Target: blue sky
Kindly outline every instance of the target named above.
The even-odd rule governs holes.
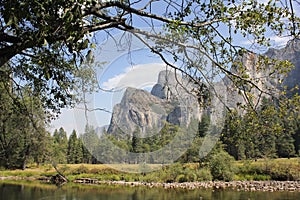
[[[90,109],[95,108],[103,108],[110,112],[112,112],[113,105],[119,102],[127,86],[146,89],[150,88],[156,83],[158,72],[166,68],[160,59],[152,53],[136,38],[132,38],[127,34],[124,35],[117,32],[112,32],[114,39],[108,38],[105,32],[96,34],[95,36],[98,42],[97,49],[95,52],[96,61],[105,62],[102,67],[97,73],[97,77],[101,88],[108,90],[113,90],[113,92],[101,91],[97,93],[93,94],[88,97],[89,101],[88,105]],[[62,127],[70,134],[74,128],[79,133],[83,133],[85,122],[84,113],[82,109],[63,109],[59,119],[53,121],[48,131],[53,132],[53,130]],[[109,124],[111,114],[103,111],[97,111],[89,113],[89,123],[95,127],[98,127]],[[270,38],[275,47],[281,47],[291,38],[285,37],[282,38],[270,35]],[[239,35],[236,35],[236,42],[243,46],[249,47],[252,43],[251,38],[244,38]],[[145,26],[145,22],[137,17],[136,21],[141,27]],[[300,8],[295,6],[296,13],[300,13]],[[78,104],[76,107],[81,108],[84,106]],[[121,42],[116,44],[115,40]],[[266,0],[262,0],[261,2],[267,2]],[[131,40],[131,44],[127,42]]]
[[[132,87],[144,89],[149,89],[156,83],[159,71],[166,69],[166,67],[157,56],[155,56],[148,50],[142,47],[139,49],[137,48],[128,55],[128,51],[117,51],[108,41],[101,49],[97,51],[96,59],[103,62],[104,60],[106,62],[98,72],[97,76],[101,89],[110,90],[112,91],[99,91],[99,92],[88,96],[89,101],[88,105],[90,109],[95,108],[103,108],[111,113],[101,111],[89,112],[89,123],[95,127],[100,127],[109,124],[113,107],[115,104],[120,102],[123,93],[127,87]],[[58,120],[53,121],[50,128],[51,133],[55,129],[62,127],[70,134],[74,128],[79,133],[83,133],[85,124],[84,111],[81,109],[64,109]],[[281,45],[286,43],[287,39],[275,38],[276,44]],[[249,44],[248,40],[244,40],[240,43]],[[82,104],[75,107],[83,108]]]
[[[88,105],[90,109],[99,108],[105,109],[110,112],[99,111],[91,112],[89,114],[89,123],[95,127],[100,127],[109,124],[113,107],[115,104],[120,102],[123,93],[127,87],[133,87],[143,89],[150,90],[157,81],[159,71],[166,70],[166,66],[162,62],[159,57],[150,52],[139,40],[133,41],[129,52],[129,46],[124,45],[124,48],[120,48],[120,46],[116,45],[113,39],[108,39],[102,43],[96,51],[95,56],[96,61],[105,62],[98,71],[97,76],[99,82],[99,86],[103,89],[96,93],[89,95],[87,98],[89,102]],[[52,133],[54,129],[62,127],[70,134],[74,128],[79,133],[83,133],[86,122],[84,115],[83,105],[77,105],[77,109],[63,109],[59,119],[53,121],[49,129]],[[123,34],[116,34],[113,38],[119,41]]]

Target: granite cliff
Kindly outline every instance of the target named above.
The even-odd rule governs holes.
[[[245,54],[240,60],[242,64],[242,69],[239,69],[239,67],[233,67],[231,70],[232,73],[239,74],[240,72],[239,70],[243,70],[252,82],[256,84],[257,87],[245,86],[238,91],[238,88],[233,86],[233,81],[226,77],[225,77],[223,81],[219,83],[219,89],[217,92],[225,94],[226,98],[226,102],[227,106],[232,108],[236,108],[238,104],[245,104],[249,101],[251,101],[255,107],[255,105],[259,105],[263,96],[269,96],[260,91],[266,91],[270,94],[277,96],[282,88],[286,85],[289,90],[300,84],[300,39],[294,39],[289,41],[285,47],[278,49],[270,48],[264,55],[272,59],[283,60],[281,61],[288,60],[295,66],[284,78],[283,74],[278,72],[279,70],[272,68],[272,66],[266,66],[262,68],[258,65],[259,61],[259,56],[253,53]],[[244,94],[247,92],[251,92],[251,97]],[[282,83],[278,80],[282,79],[284,81]],[[279,67],[280,70],[285,69]],[[250,97],[252,99],[246,99]]]
[[[165,122],[168,122],[175,125],[188,125],[193,118],[197,118],[201,115],[199,106],[198,106],[196,97],[189,92],[194,86],[187,80],[177,76],[176,74],[170,71],[163,71],[159,73],[157,84],[155,84],[150,92],[144,90],[132,88],[127,88],[120,103],[114,106],[111,122],[108,129],[108,133],[126,133],[132,135],[132,134],[136,127],[139,127],[143,133],[144,133],[162,128]]]
[[[114,107],[110,125],[109,124],[108,133],[124,133],[132,135],[136,127],[139,127],[143,133],[153,130],[159,129],[163,126],[164,122],[169,122],[176,125],[186,125],[190,123],[192,119],[200,119],[203,112],[209,112],[213,109],[215,110],[214,121],[222,116],[223,103],[232,108],[236,108],[238,104],[242,104],[247,102],[247,98],[244,93],[247,89],[246,87],[240,92],[231,85],[235,84],[230,79],[226,77],[217,83],[214,83],[214,92],[218,94],[218,97],[214,96],[210,107],[206,111],[198,105],[197,97],[190,92],[196,87],[188,80],[170,71],[163,71],[159,74],[157,83],[153,87],[151,92],[128,87],[120,103]],[[260,89],[269,91],[275,94],[278,90],[279,83],[277,81],[280,75],[274,73],[271,69],[267,67],[263,70],[259,69],[257,64],[259,59],[257,54],[247,54],[240,59],[243,64],[243,69],[246,73],[257,85]],[[268,57],[283,60],[289,60],[296,66],[284,80],[283,84],[291,88],[300,83],[300,39],[294,39],[287,44],[283,49],[270,49],[265,53]],[[262,96],[260,91],[254,87],[251,91],[253,95],[251,100],[255,104],[259,103]],[[232,73],[239,73],[238,68],[232,68]]]
[[[296,38],[288,42],[286,46],[285,47],[280,49],[276,49],[272,48],[267,51],[265,54],[271,58],[275,58],[281,60],[288,60],[295,66],[288,74],[283,83],[283,84],[289,88],[293,88],[294,87],[300,83],[300,38]]]

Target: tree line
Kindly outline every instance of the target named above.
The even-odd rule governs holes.
[[[180,135],[179,139],[187,136],[177,127],[166,125],[158,137],[139,139],[140,131],[136,130],[133,136],[125,138],[118,134],[112,135],[104,134],[100,137],[91,126],[82,134],[72,133],[68,139],[62,128],[51,134],[46,131],[47,121],[59,114],[60,109],[74,104],[74,91],[78,90],[77,82],[80,86],[83,98],[86,92],[94,91],[92,78],[88,82],[82,81],[92,70],[81,70],[80,65],[88,66],[86,59],[95,48],[98,41],[94,42],[90,34],[106,33],[110,38],[115,31],[126,34],[122,38],[136,38],[163,61],[168,67],[176,69],[188,77],[199,86],[197,93],[200,103],[206,103],[206,96],[201,89],[205,86],[203,80],[210,81],[217,77],[225,75],[231,79],[236,89],[248,99],[256,92],[269,94],[270,90],[265,89],[249,75],[242,62],[236,63],[239,58],[260,50],[252,47],[269,47],[272,42],[269,34],[273,32],[273,36],[299,38],[299,16],[295,14],[293,5],[299,5],[297,1],[279,1],[271,0],[267,3],[254,0],[228,1],[171,1],[94,1],[80,0],[30,1],[26,0],[12,1],[3,0],[0,6],[0,154],[0,166],[7,168],[25,168],[28,163],[96,163],[100,160],[124,159],[122,148],[128,152],[139,153],[158,150],[174,139],[174,135]],[[246,108],[246,114],[240,115],[234,111],[228,113],[224,130],[221,136],[222,148],[237,159],[254,159],[264,157],[287,157],[296,156],[299,151],[299,122],[298,118],[299,96],[292,99],[281,98],[285,105],[267,100],[256,110]],[[178,160],[184,162],[199,162],[198,150],[203,141],[209,121],[203,116],[199,126],[199,132],[191,146]],[[270,59],[261,54],[257,68],[268,72],[268,66],[273,66],[276,73],[268,73],[274,80],[278,80],[277,72],[284,75],[291,70],[291,62]],[[240,38],[253,40],[253,44],[248,48],[240,46]],[[240,74],[235,74],[229,69],[235,63],[242,69]],[[117,149],[112,149],[100,139],[106,138],[114,144]],[[128,41],[115,41],[117,45],[131,47]],[[154,30],[156,25],[163,28],[163,32]],[[157,157],[150,162],[164,162]],[[139,29],[142,26],[148,27],[150,31]],[[133,163],[144,158],[135,157]],[[247,92],[239,88],[248,88]]]
[[[96,132],[95,128],[87,126],[84,133],[79,134],[74,130],[69,136],[62,127],[50,134],[46,129],[46,114],[39,96],[33,95],[30,87],[17,88],[12,82],[5,80],[0,80],[0,108],[1,112],[0,119],[0,166],[6,168],[18,168],[25,169],[28,164],[33,163],[41,164],[50,163],[109,163],[113,162],[124,163],[139,163],[145,161],[149,163],[167,163],[172,161],[187,162],[201,162],[204,158],[199,158],[199,150],[210,125],[210,119],[209,114],[204,114],[200,122],[193,120],[189,127],[198,127],[197,133],[191,136],[189,128],[183,130],[177,126],[166,123],[160,131],[154,130],[148,133],[142,133],[137,126],[132,135],[121,132],[112,134]],[[255,110],[244,108],[244,113],[240,114],[235,110],[230,111],[226,116],[224,128],[221,135],[220,141],[213,152],[224,150],[237,160],[246,159],[285,157],[290,158],[298,155],[300,148],[299,97],[297,93],[293,98],[289,98],[290,104],[282,104],[274,99],[263,98],[260,106]],[[145,153],[158,151],[166,146],[164,154],[145,157]],[[186,140],[192,141],[181,155],[182,148],[178,145],[183,145]],[[22,101],[22,106],[16,106],[18,101]],[[133,156],[127,156],[132,152]],[[176,144],[167,146],[172,143]],[[5,76],[0,78],[5,79]]]
[[[137,126],[132,135],[120,134],[97,133],[93,127],[87,126],[83,134],[78,134],[74,129],[69,136],[63,128],[57,129],[52,133],[47,132],[43,125],[37,129],[30,127],[30,123],[16,123],[16,120],[29,120],[24,116],[15,114],[11,114],[12,120],[6,121],[2,117],[1,126],[1,156],[0,166],[6,168],[20,168],[25,169],[26,165],[34,163],[41,164],[71,164],[88,163],[93,164],[118,162],[131,164],[144,163],[158,163],[179,162],[183,163],[194,162],[202,162],[209,158],[214,154],[224,152],[232,156],[237,160],[249,159],[268,158],[287,157],[288,158],[297,156],[299,151],[300,137],[300,129],[298,120],[283,120],[277,117],[278,113],[274,106],[266,99],[257,113],[247,113],[242,116],[235,113],[231,113],[226,116],[226,122],[219,141],[207,158],[201,158],[199,155],[199,150],[202,144],[210,123],[208,115],[203,115],[198,127],[197,134],[192,138],[192,142],[186,150],[178,157],[172,158],[173,153],[182,149],[174,146],[167,150],[171,152],[159,156],[145,157],[144,153],[156,151],[166,146],[176,137],[180,139],[181,145],[190,136],[185,132],[181,131],[179,127],[166,123],[164,127],[157,133],[148,133],[148,136],[143,134]],[[127,157],[129,152],[136,153],[134,157]]]

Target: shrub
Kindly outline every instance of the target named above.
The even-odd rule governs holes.
[[[159,175],[161,179],[162,182],[170,183],[176,181],[176,177],[181,174],[184,174],[184,169],[183,165],[179,163],[175,163],[175,164],[168,165],[163,168],[164,169],[160,171]]]
[[[185,168],[184,172],[186,179],[186,181],[192,182],[197,181],[197,177],[196,170],[188,168]]]
[[[271,177],[268,175],[257,174],[253,175],[253,180],[258,181],[264,181],[271,180]]]
[[[130,182],[134,181],[133,177],[130,176],[132,175],[127,175],[123,177],[123,180],[126,182]]]
[[[110,179],[113,181],[120,181],[121,180],[119,176],[114,174],[113,174]]]
[[[211,181],[213,179],[212,175],[210,171],[211,170],[207,168],[203,168],[196,171],[197,178],[197,181]]]
[[[183,164],[184,168],[188,168],[194,170],[195,170],[199,169],[199,165],[200,167],[199,163],[187,163]]]
[[[179,183],[186,182],[189,180],[187,178],[186,175],[182,174],[179,174],[176,178],[175,181]]]
[[[146,176],[141,177],[141,181],[146,182],[159,182],[161,178],[157,172],[150,172],[152,173],[147,173]]]
[[[209,163],[210,170],[213,178],[213,180],[221,180],[228,181],[233,180],[234,176],[234,168],[233,166],[234,160],[235,159],[226,152],[222,150],[219,152],[218,152],[211,156]]]

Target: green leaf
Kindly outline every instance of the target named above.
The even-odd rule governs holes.
[[[47,46],[48,44],[47,40],[44,38],[44,41],[43,46]]]
[[[90,48],[95,49],[96,49],[96,44],[94,43],[93,42],[90,46]]]
[[[10,26],[14,23],[13,18],[13,17],[12,15],[9,19],[9,20],[6,25],[9,26]]]

